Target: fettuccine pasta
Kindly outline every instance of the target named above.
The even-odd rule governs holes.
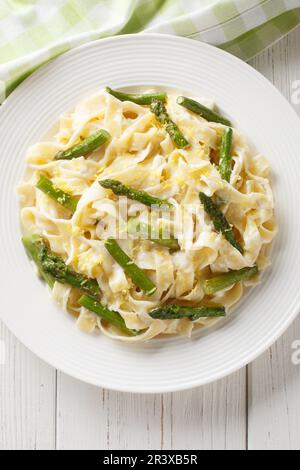
[[[32,146],[26,154],[27,167],[24,179],[17,189],[20,197],[22,226],[25,235],[40,235],[47,243],[51,251],[62,258],[67,266],[99,284],[101,304],[120,314],[127,328],[140,334],[128,336],[114,325],[82,306],[78,301],[82,293],[75,287],[55,280],[51,290],[52,297],[66,311],[73,314],[80,329],[90,333],[98,330],[111,337],[129,342],[145,341],[162,334],[177,334],[190,336],[193,328],[201,328],[213,325],[218,318],[198,318],[154,319],[148,313],[163,305],[174,304],[185,306],[224,306],[228,312],[242,298],[245,288],[256,284],[258,277],[239,282],[209,296],[203,290],[203,281],[217,274],[240,270],[256,265],[261,273],[269,266],[268,249],[277,231],[274,215],[274,200],[270,181],[269,164],[264,156],[252,154],[243,135],[237,129],[233,130],[231,173],[230,181],[224,180],[218,168],[218,153],[225,125],[211,122],[176,103],[177,95],[169,94],[166,109],[188,142],[186,148],[177,148],[171,136],[148,106],[120,100],[103,90],[76,105],[75,111],[62,114],[54,134],[45,141]],[[117,238],[120,247],[148,277],[157,288],[152,295],[145,294],[106,249],[105,242],[110,237]],[[172,210],[151,210],[139,201],[117,195],[100,185],[99,180],[116,180],[129,187],[144,191],[171,204]],[[127,233],[128,220],[134,219],[140,222],[165,229],[178,241],[178,249],[174,250],[144,238],[135,237]],[[234,234],[243,248],[243,253],[236,249],[214,225],[199,198],[199,192],[214,200],[234,230]],[[69,159],[54,159],[55,155],[77,144],[100,130],[106,130],[111,137],[107,143],[87,156]],[[54,186],[77,199],[76,210],[72,213],[36,187],[41,174],[51,180]],[[211,102],[199,99],[211,108]]]

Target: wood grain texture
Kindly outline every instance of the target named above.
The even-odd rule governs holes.
[[[173,394],[164,398],[163,435],[164,448],[170,449],[203,450],[242,450],[246,448],[246,368],[213,384],[188,391]]]
[[[293,352],[292,345],[295,340],[300,340],[300,318],[298,318],[285,334],[272,348],[249,367],[249,406],[248,413],[249,417],[248,442],[249,449],[260,449],[279,450],[283,449],[300,450],[300,366],[293,365],[291,358]],[[290,102],[293,91],[293,83],[300,80],[300,57],[299,53],[300,37],[300,27],[253,61],[253,65],[273,82],[278,89],[285,95]],[[293,106],[300,116],[300,104]]]
[[[162,440],[161,433],[163,411],[163,396],[157,395],[136,395],[109,391],[81,383],[63,374],[58,373],[57,426],[57,449],[98,449],[102,450],[117,449],[160,449]]]
[[[161,395],[138,395],[118,393],[100,389],[77,381],[55,370],[41,361],[28,351],[0,324],[0,340],[5,341],[6,363],[0,366],[0,449],[101,449],[106,450],[125,449],[210,449],[300,449],[300,366],[293,365],[291,359],[293,342],[300,339],[300,318],[275,345],[248,368],[248,377],[244,369],[223,380],[210,385],[186,392]],[[287,37],[255,59],[252,64],[266,76],[290,99],[292,92],[292,82],[300,79],[300,58],[298,53],[300,41],[300,27]],[[300,104],[295,107],[300,116]]]
[[[231,376],[208,386],[185,392],[160,395],[139,395],[120,393],[100,389],[80,383],[62,374],[59,374],[58,385],[57,449],[121,449],[125,450],[146,449],[246,449],[246,382],[245,369]]]
[[[57,374],[57,406],[56,415],[57,419],[56,438],[56,448],[62,450],[68,450],[72,449],[85,450],[104,448],[106,441],[106,424],[105,417],[100,415],[100,410],[102,406],[102,393],[100,389],[76,380],[59,372]]]
[[[0,449],[4,450],[15,449],[54,449],[55,447],[56,371],[28,351],[7,329],[4,325],[0,322],[0,340],[4,343],[6,355],[6,363],[0,366]]]

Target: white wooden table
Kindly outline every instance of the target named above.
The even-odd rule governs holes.
[[[300,340],[300,317],[281,339],[267,352],[248,367],[217,383],[190,391],[172,394],[144,396],[111,392],[81,383],[57,371],[40,360],[22,346],[4,326],[0,323],[0,340],[5,347],[6,363],[0,366],[0,449],[192,449],[275,449],[300,450],[300,366],[292,364],[293,343]],[[252,61],[252,65],[269,78],[292,102],[293,86],[300,90],[300,27]],[[300,91],[294,100],[294,107],[300,116]]]

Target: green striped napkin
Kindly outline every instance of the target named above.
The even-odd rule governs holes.
[[[300,23],[300,0],[0,0],[0,103],[25,78],[39,66],[56,56],[86,42],[114,35],[141,32],[155,32],[179,35],[210,43],[234,54],[246,61],[281,37]]]

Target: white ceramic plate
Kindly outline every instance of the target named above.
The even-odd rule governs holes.
[[[270,346],[285,330],[296,316],[300,306],[300,271],[299,228],[300,122],[291,107],[272,85],[256,71],[234,57],[210,46],[182,38],[148,34],[118,37],[91,43],[70,52],[51,62],[24,82],[7,100],[0,110],[1,137],[0,142],[1,167],[0,174],[0,219],[1,241],[0,245],[1,317],[12,332],[31,350],[53,366],[81,380],[115,390],[147,393],[181,390],[208,383],[231,373],[250,362]],[[280,232],[273,249],[273,265],[264,278],[262,285],[251,292],[234,313],[216,328],[195,334],[191,340],[181,338],[157,339],[142,345],[124,345],[100,335],[90,336],[79,331],[75,326],[73,318],[64,313],[52,303],[44,286],[37,278],[25,254],[20,241],[19,211],[15,188],[24,171],[24,154],[29,145],[41,140],[62,112],[72,109],[78,100],[107,85],[117,88],[144,85],[176,88],[193,94],[215,99],[219,106],[271,162],[274,173],[274,187]]]

